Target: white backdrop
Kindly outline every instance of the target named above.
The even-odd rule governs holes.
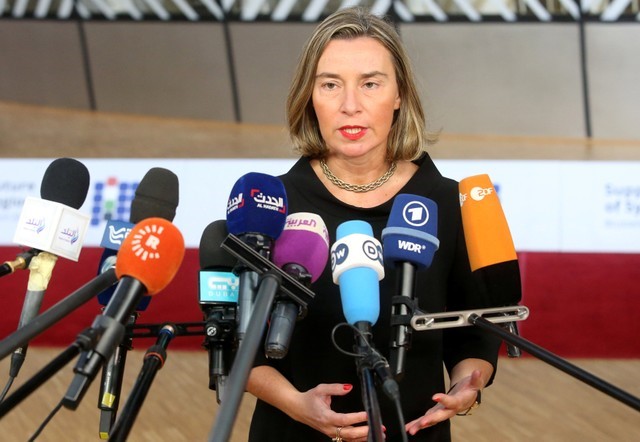
[[[459,180],[471,175],[488,174],[497,188],[518,251],[595,252],[640,253],[640,162],[550,161],[440,160],[435,162],[444,175]],[[106,200],[113,201],[127,193],[125,185],[138,182],[151,167],[163,167],[172,171],[179,177],[180,201],[174,222],[184,235],[187,247],[197,248],[204,228],[212,221],[225,218],[226,203],[231,189],[238,178],[249,172],[260,172],[278,176],[287,171],[295,160],[288,159],[78,159],[89,168],[92,183],[86,200],[80,210],[98,219],[104,212]],[[40,197],[40,186],[44,172],[53,159],[1,159],[0,164],[0,245],[11,245],[25,196]],[[105,224],[103,220],[89,227],[84,246],[99,246]],[[103,201],[95,201],[97,195],[103,195]]]

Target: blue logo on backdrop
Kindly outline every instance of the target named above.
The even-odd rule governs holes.
[[[116,177],[112,176],[101,182],[97,182],[94,187],[94,195],[91,213],[91,226],[98,226],[102,221],[116,220],[128,220],[130,215],[130,207],[139,182],[122,182]]]

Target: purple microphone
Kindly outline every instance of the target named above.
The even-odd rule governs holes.
[[[316,281],[323,272],[328,260],[329,250],[329,236],[325,223],[319,215],[305,212],[300,212],[289,215],[286,219],[284,230],[279,238],[275,243],[272,259],[276,265],[308,287],[311,283]],[[268,358],[281,359],[287,354],[295,322],[305,316],[306,312],[285,296],[281,295],[276,301],[272,311],[269,329],[265,345],[265,353]]]

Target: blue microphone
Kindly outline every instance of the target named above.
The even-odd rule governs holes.
[[[252,172],[244,175],[236,181],[232,189],[227,203],[226,218],[226,224],[228,232],[236,236],[247,245],[266,259],[270,259],[274,242],[281,234],[284,228],[288,212],[288,206],[286,193],[283,183],[276,177],[262,173]],[[237,319],[237,338],[239,342],[243,339],[246,332],[253,308],[254,300],[259,284],[259,275],[240,262],[233,272],[239,276],[239,285]]]
[[[403,376],[406,357],[411,345],[411,332],[410,321],[416,308],[414,299],[416,270],[430,267],[439,244],[437,236],[437,204],[428,198],[409,194],[400,194],[395,197],[387,225],[382,232],[382,237],[384,249],[384,259],[386,263],[394,262],[397,270],[397,295],[392,298],[392,307],[391,326],[397,327],[395,337],[392,333],[390,345],[390,358],[395,378],[399,379]]]
[[[287,200],[286,193],[283,183],[276,177],[261,173],[252,172],[244,175],[234,184],[227,205],[226,218],[229,233],[239,236],[249,234],[259,234],[274,240],[278,238],[284,229],[287,215]]]
[[[333,282],[339,285],[343,312],[347,322],[353,325],[359,322],[365,322],[373,325],[377,322],[380,310],[379,293],[379,282],[384,276],[382,247],[379,241],[373,237],[373,231],[371,225],[363,221],[348,221],[339,225],[336,232],[337,241],[333,245],[331,249],[331,263]]]
[[[331,269],[334,283],[339,284],[343,313],[348,322],[357,329],[356,342],[356,350],[360,357],[357,363],[364,389],[371,385],[366,379],[371,379],[364,368],[368,368],[377,374],[388,397],[399,403],[399,388],[392,375],[387,360],[371,345],[372,327],[377,321],[380,313],[379,282],[384,276],[383,252],[380,242],[374,238],[371,225],[366,222],[354,220],[345,222],[339,225],[336,232],[336,241],[331,249]]]

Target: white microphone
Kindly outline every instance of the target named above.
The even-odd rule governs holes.
[[[89,186],[89,173],[86,167],[77,160],[69,158],[60,158],[51,163],[44,174],[40,191],[42,199],[29,197],[25,200],[13,241],[24,246],[30,247],[38,253],[30,259],[28,266],[30,271],[27,289],[18,327],[22,328],[38,314],[58,256],[77,261],[85,234],[89,224],[89,217],[76,210],[84,204]],[[26,355],[27,344],[13,351],[9,376],[16,378]]]

